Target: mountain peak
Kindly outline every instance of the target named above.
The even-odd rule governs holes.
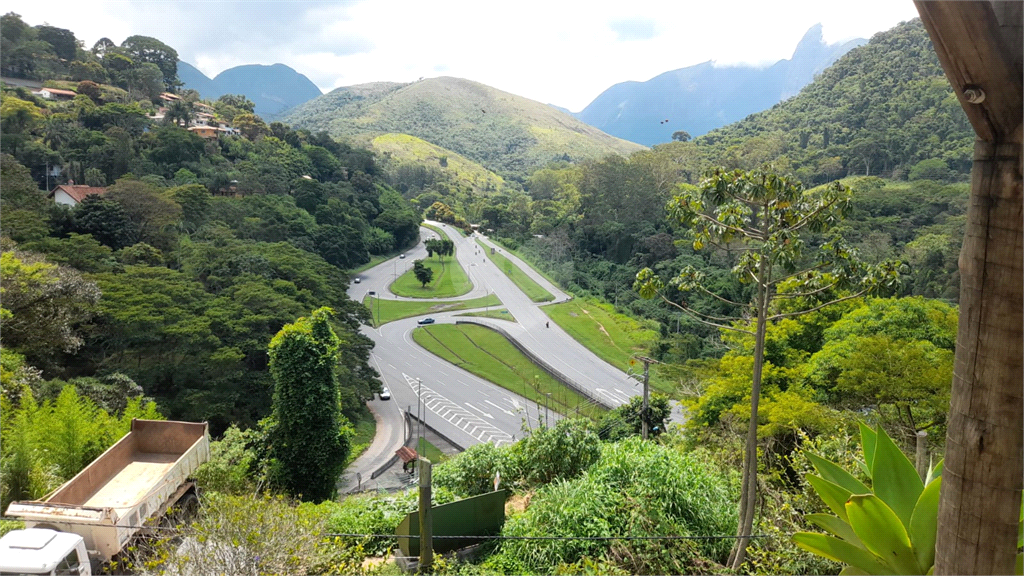
[[[823,27],[821,23],[818,23],[809,28],[795,48],[792,58],[796,58],[799,53],[806,51],[817,51],[821,47],[826,45],[823,38]]]
[[[253,64],[237,66],[223,71],[211,79],[194,67],[184,62],[179,62],[179,77],[186,88],[195,89],[205,99],[216,99],[225,94],[242,94],[254,102],[256,114],[269,121],[286,110],[321,95],[320,89],[306,77],[285,64],[277,63],[271,65]]]

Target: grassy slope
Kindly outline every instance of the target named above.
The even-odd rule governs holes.
[[[498,191],[505,183],[501,177],[473,161],[455,152],[407,134],[388,133],[373,138],[371,145],[376,152],[386,157],[390,165],[417,164],[427,166],[440,171],[448,180],[456,182],[477,191]],[[442,156],[446,158],[447,165],[442,167],[440,163]]]
[[[638,354],[648,354],[650,345],[657,341],[658,333],[630,317],[616,313],[611,305],[600,303],[591,299],[575,299],[568,302],[546,306],[542,308],[549,317],[574,338],[605,361],[625,371],[631,368],[629,364],[631,356]],[[652,371],[651,382],[653,389],[671,395],[674,389],[672,383],[657,376]]]
[[[367,297],[362,301],[370,309],[376,326],[400,319],[437,312],[455,311],[492,306],[500,306],[502,301],[496,296],[492,294],[484,297],[469,300],[445,302],[431,301],[402,301]]]
[[[526,274],[517,266],[504,256],[496,252],[492,254],[489,247],[479,240],[476,241],[482,248],[484,252],[495,264],[502,271],[534,302],[545,302],[553,300],[554,296]]]
[[[541,404],[548,402],[553,409],[564,414],[572,412],[579,406],[582,414],[596,418],[603,412],[599,407],[589,405],[587,399],[561,384],[533,363],[509,343],[503,336],[492,330],[480,326],[443,324],[416,329],[413,333],[414,340],[429,351],[451,363],[518,394]]]

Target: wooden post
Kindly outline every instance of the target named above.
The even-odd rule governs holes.
[[[928,435],[926,431],[922,430],[916,432],[916,450],[915,467],[922,481],[926,479],[929,467],[927,448],[927,439]]]
[[[432,538],[432,522],[431,503],[432,497],[431,482],[432,464],[428,459],[421,457],[418,462],[420,470],[419,481],[419,513],[420,549],[419,572],[424,573],[429,573],[433,561]]]
[[[959,322],[939,510],[934,574],[1006,574],[1014,572],[1024,461],[1024,401],[1022,357],[1024,346],[1024,272],[1021,141],[1024,98],[1022,87],[1022,3],[1011,1],[983,2],[931,2],[915,1],[943,69],[978,137],[976,141],[965,236],[959,262],[961,281]]]

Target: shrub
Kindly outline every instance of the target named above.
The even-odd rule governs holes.
[[[701,536],[732,535],[736,528],[736,512],[728,481],[709,464],[696,456],[635,438],[602,446],[600,459],[578,478],[549,484],[539,489],[525,513],[507,521],[502,534],[516,536],[583,536],[686,535]],[[499,554],[487,562],[511,570],[547,572],[562,564],[572,565],[587,559],[606,559],[614,562],[631,573],[686,573],[710,570],[710,562],[724,562],[732,541],[725,539],[674,542],[606,540],[503,541]]]

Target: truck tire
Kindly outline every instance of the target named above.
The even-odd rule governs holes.
[[[194,491],[190,491],[182,495],[174,505],[170,507],[161,521],[161,526],[165,528],[174,528],[180,525],[188,524],[198,515],[199,503],[198,497]]]

